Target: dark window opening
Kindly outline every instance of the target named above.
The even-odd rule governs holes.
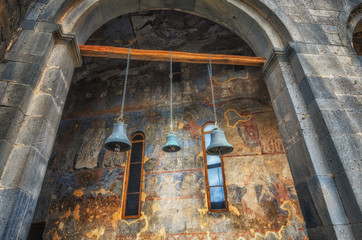
[[[354,30],[353,35],[353,46],[355,49],[358,55],[362,55],[362,21],[359,21]]]
[[[41,240],[44,238],[42,237],[45,227],[45,222],[39,222],[37,223],[32,223],[30,228],[27,240]]]
[[[125,187],[123,205],[123,218],[140,218],[140,204],[141,200],[140,200],[142,188],[141,190],[141,181],[143,176],[142,172],[143,166],[144,140],[144,133],[136,133],[131,140],[132,147],[129,153],[129,159],[128,159],[125,182]]]
[[[211,139],[211,133],[215,125],[212,123],[208,123],[204,125],[202,133],[203,133],[203,146],[204,158],[206,181],[209,211],[214,212],[219,212],[228,211],[228,206],[226,194],[226,189],[224,181],[223,158],[219,156],[211,156],[206,154],[206,150],[210,143]]]

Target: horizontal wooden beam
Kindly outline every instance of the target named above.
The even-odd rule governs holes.
[[[79,45],[82,56],[89,57],[95,57],[116,58],[127,59],[128,52],[128,48],[124,48],[108,46],[84,45]],[[212,64],[234,65],[255,66],[261,66],[265,63],[265,58],[261,57],[251,57],[245,56],[231,55],[211,54],[211,58]],[[162,50],[150,50],[130,49],[130,60],[155,61],[170,61],[170,52]],[[209,63],[209,55],[200,53],[192,53],[173,51],[172,54],[172,61],[175,62],[198,63],[202,63],[204,64]]]

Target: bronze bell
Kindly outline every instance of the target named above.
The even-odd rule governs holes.
[[[123,121],[118,121],[118,122],[114,124],[113,131],[111,135],[105,142],[104,147],[108,150],[118,152],[123,152],[127,151],[131,149],[131,144],[126,134],[126,129],[127,125],[124,124]]]
[[[176,152],[180,150],[181,148],[178,143],[177,140],[176,135],[172,133],[169,133],[166,138],[166,142],[162,149],[165,152]]]
[[[209,155],[221,155],[229,153],[233,151],[233,147],[226,139],[224,131],[217,127],[215,127],[211,133],[211,140],[209,145],[207,148],[206,153]]]

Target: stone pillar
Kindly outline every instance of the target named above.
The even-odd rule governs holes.
[[[48,162],[68,91],[71,78],[75,66],[79,66],[81,62],[78,46],[73,35],[64,35],[58,25],[41,22],[34,24],[25,25],[13,48],[5,56],[7,63],[0,65],[0,210],[0,239],[26,239]]]
[[[297,46],[293,48],[288,45],[284,50],[275,50],[264,68],[264,78],[269,91],[293,177],[302,210],[311,239],[357,239],[361,231],[352,221],[357,220],[360,215],[360,209],[356,201],[358,194],[351,189],[358,187],[358,183],[349,180],[343,170],[343,161],[336,148],[345,146],[350,157],[355,157],[360,149],[353,150],[353,145],[358,147],[358,142],[353,143],[351,138],[342,142],[332,138],[333,129],[350,131],[349,122],[341,113],[325,113],[323,108],[318,108],[314,102],[321,100],[319,107],[328,107],[333,111],[341,111],[337,100],[317,99],[316,95],[328,95],[327,90],[329,83],[322,85],[320,81],[312,80],[307,71],[309,69],[303,64],[309,64],[310,68],[316,69],[324,74],[332,72],[336,74],[342,69],[331,59],[320,55],[318,59],[310,60],[300,59]],[[355,210],[354,215],[348,210]],[[326,126],[330,120],[329,127]],[[335,118],[340,118],[338,122]],[[356,161],[353,166],[356,167]]]

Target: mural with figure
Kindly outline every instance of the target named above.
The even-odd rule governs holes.
[[[228,140],[234,147],[234,151],[223,157],[229,212],[212,213],[208,211],[201,128],[207,122],[213,120],[211,93],[206,65],[180,63],[179,79],[174,82],[174,131],[182,148],[179,152],[169,154],[161,150],[169,130],[169,86],[168,81],[169,63],[131,62],[125,109],[128,136],[137,131],[145,133],[145,142],[141,202],[141,218],[122,220],[123,191],[126,165],[129,153],[117,153],[106,151],[102,145],[111,132],[113,123],[120,111],[125,62],[121,60],[106,59],[102,61],[86,58],[84,67],[76,70],[49,165],[34,221],[46,221],[44,239],[179,239],[269,239],[308,240],[304,222],[276,121],[265,84],[260,76],[260,67],[213,66],[215,75],[213,79],[219,124],[224,131]],[[107,43],[120,44],[112,41],[118,33],[114,28],[124,31],[131,28],[127,24],[133,21],[136,36],[124,34],[121,43],[129,46],[150,44],[153,49],[161,46],[159,42],[166,41],[174,49],[191,49],[198,52],[208,52],[211,48],[215,52],[254,55],[246,43],[227,30],[209,21],[183,13],[157,11],[124,16],[107,23],[90,38],[89,43],[98,43],[101,38]]]

